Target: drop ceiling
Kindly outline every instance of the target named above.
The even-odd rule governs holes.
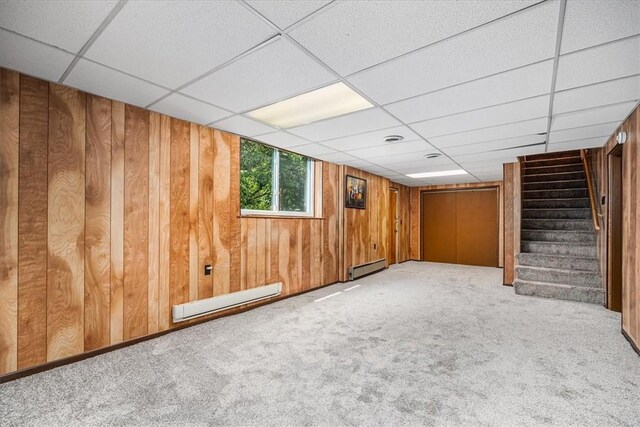
[[[640,3],[634,0],[460,1],[289,1],[267,0],[187,2],[177,1],[78,1],[24,2],[0,0],[0,66],[212,127],[219,128],[323,160],[354,166],[411,186],[502,179],[502,163],[514,161],[521,155],[601,146],[640,100]],[[369,109],[288,129],[278,129],[247,117],[248,111],[337,82],[343,82],[375,105]],[[423,179],[407,178],[406,174],[464,168],[470,175]],[[402,142],[387,145],[383,137],[394,134],[405,136]],[[439,158],[427,160],[425,154],[440,153]]]

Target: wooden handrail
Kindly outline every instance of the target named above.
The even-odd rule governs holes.
[[[589,159],[588,151],[584,149],[580,149],[580,153],[583,166],[586,175],[589,198],[594,227],[596,231],[600,231],[599,217],[596,205],[596,200],[594,188],[593,184]]]

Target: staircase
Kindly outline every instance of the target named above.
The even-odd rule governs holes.
[[[603,304],[604,296],[596,251],[596,242],[585,173],[579,151],[526,156],[522,165],[522,210],[521,253],[517,256],[516,278],[513,284],[517,294]]]

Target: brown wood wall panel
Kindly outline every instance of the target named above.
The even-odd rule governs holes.
[[[47,82],[22,75],[20,82],[20,145],[18,234],[20,238],[18,242],[18,351],[17,358],[18,370],[46,362],[47,338],[46,310],[47,268],[47,217],[48,181],[47,171],[48,145],[48,100],[49,86]],[[11,143],[3,138],[3,143]]]
[[[191,123],[189,136],[190,142],[189,189],[189,301],[195,301],[198,299],[199,277],[199,244],[198,233],[199,191],[199,132],[198,125]]]
[[[124,231],[124,339],[127,340],[148,334],[148,264],[149,208],[148,204],[149,190],[149,112],[139,108],[126,105],[125,110],[125,182]]]
[[[503,230],[503,283],[506,285],[512,285],[515,278],[515,273],[516,257],[520,250],[521,207],[521,189],[520,164],[516,162],[504,164],[503,181]]]
[[[125,104],[112,101],[111,133],[111,255],[110,322],[110,344],[116,344],[122,342],[124,337],[123,322],[124,256],[124,199],[125,167],[124,149],[125,127]]]
[[[149,175],[148,208],[148,283],[147,314],[148,333],[153,333],[159,331],[160,267],[160,192],[161,132],[161,115],[152,111],[149,116]]]
[[[199,134],[199,191],[198,222],[199,262],[197,269],[199,273],[198,292],[199,299],[208,298],[213,296],[213,274],[206,277],[203,273],[205,264],[213,265],[213,241],[214,203],[215,199],[214,194],[214,183],[213,179],[214,169],[214,159],[213,130],[200,126],[198,130]]]
[[[233,247],[230,239],[232,234],[229,227],[232,214],[230,200],[230,175],[231,153],[231,135],[214,129],[213,134],[214,155],[213,164],[213,190],[212,259],[214,267],[212,278],[213,282],[213,296],[230,293],[231,253]]]
[[[225,138],[228,138],[230,150],[229,149],[230,162],[228,168],[229,172],[228,176],[229,188],[229,222],[224,225],[230,230],[227,237],[227,244],[229,248],[230,255],[229,288],[230,292],[240,291],[240,187],[240,171],[239,167],[240,159],[240,137],[236,135],[225,134]]]
[[[0,68],[0,225],[0,374],[17,370],[18,320],[18,233],[19,151],[20,74]]]
[[[171,228],[171,154],[171,119],[167,116],[162,115],[160,119],[160,161],[159,194],[159,227],[160,231],[159,240],[159,251],[158,306],[158,329],[162,331],[167,330],[170,326],[170,282],[171,268],[170,264],[171,260],[170,232]]]
[[[420,187],[412,187],[410,190],[410,196],[411,200],[410,205],[410,260],[421,260],[420,231],[420,214]]]
[[[60,85],[51,84],[49,99],[48,198],[47,334],[47,360],[50,361],[82,353],[84,349],[84,268],[85,186],[85,110],[86,94]]]
[[[339,211],[343,205],[339,195],[339,190],[342,180],[340,169],[337,165],[329,164],[325,164],[323,170],[323,212],[325,220],[322,231],[323,247],[322,251],[323,255],[323,282],[327,283],[331,283],[339,280],[339,274],[340,268],[338,260],[339,254],[338,240],[340,239],[339,220]]]
[[[110,342],[110,298],[111,288],[110,255],[111,251],[110,232],[111,158],[111,102],[104,98],[87,95],[86,130],[85,225],[84,333],[84,347],[85,351],[108,346]]]

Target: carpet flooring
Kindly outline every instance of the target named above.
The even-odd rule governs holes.
[[[335,285],[233,316],[209,322],[130,347],[0,386],[0,425],[260,425],[289,426],[312,425],[637,425],[640,420],[640,359],[620,333],[620,316],[596,305],[515,295],[513,289],[501,286],[502,269],[408,262],[354,282]]]

